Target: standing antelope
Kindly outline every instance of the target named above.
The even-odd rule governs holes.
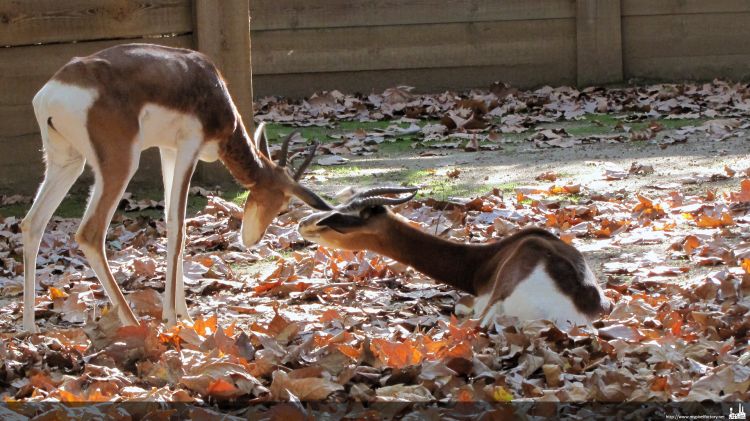
[[[252,142],[219,71],[205,55],[194,51],[146,44],[131,44],[112,47],[86,57],[75,58],[61,68],[34,96],[33,107],[41,132],[46,164],[45,176],[30,210],[21,225],[23,235],[25,271],[23,329],[35,331],[35,264],[43,231],[56,208],[88,162],[93,169],[95,180],[92,194],[75,238],[116,309],[122,323],[134,325],[138,322],[111,273],[105,254],[105,236],[111,218],[128,183],[138,166],[141,150],[155,146],[160,150],[165,197],[165,219],[167,223],[167,269],[163,317],[171,325],[179,319],[190,320],[185,299],[182,269],[185,212],[190,180],[198,160],[213,161],[220,159],[239,183],[252,191],[245,205],[241,231],[242,242],[247,246],[255,244],[273,219],[288,203],[293,194],[316,209],[331,209],[325,202],[298,182],[314,151],[294,174],[286,167],[288,139],[284,142],[279,163],[274,163],[270,156],[263,126],[259,127]]]
[[[414,227],[404,218],[392,212],[384,206],[405,203],[416,195],[416,188],[377,188],[356,194],[345,203],[331,210],[315,213],[300,221],[299,231],[303,238],[329,247],[353,250],[371,250],[411,266],[436,280],[476,296],[473,305],[473,313],[485,327],[500,313],[522,319],[548,319],[560,324],[586,324],[609,310],[610,306],[590,269],[579,251],[545,230],[537,228],[526,229],[497,242],[486,244],[466,244],[454,242],[428,234]],[[384,197],[383,194],[398,194],[412,193],[406,197]]]

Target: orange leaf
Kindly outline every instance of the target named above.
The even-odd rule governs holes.
[[[580,193],[581,188],[580,184],[572,184],[574,185],[569,185],[563,186],[563,188],[567,194],[575,194]]]
[[[448,358],[463,358],[469,360],[471,360],[473,353],[472,347],[469,341],[464,340],[449,349],[445,356]]]
[[[31,385],[36,388],[42,389],[48,391],[53,391],[56,387],[52,382],[49,376],[45,374],[40,372],[31,376],[29,379]]]
[[[358,349],[348,345],[336,345],[336,348],[343,354],[355,361],[358,361],[360,357],[363,350],[362,347]]]
[[[683,323],[682,319],[678,319],[676,320],[675,320],[671,327],[671,331],[674,336],[679,337],[681,336]]]
[[[178,335],[183,327],[180,325],[178,325],[173,327],[167,331],[160,333],[158,337],[160,341],[164,344],[172,344],[175,348],[180,349],[181,339]]]
[[[322,313],[321,320],[320,318],[321,323],[326,323],[335,320],[342,320],[343,318],[340,314],[339,312],[334,309],[329,309]]]
[[[697,226],[703,228],[718,228],[723,226],[727,226],[734,225],[734,222],[730,214],[723,212],[720,218],[716,218],[705,214],[699,216],[696,222]]]
[[[237,387],[233,384],[228,382],[221,378],[219,378],[210,384],[207,389],[207,394],[210,395],[219,396],[234,395],[238,391]]]
[[[667,387],[667,379],[668,378],[659,376],[655,378],[651,386],[651,390],[654,391],[664,391]]]
[[[750,259],[746,258],[742,260],[741,266],[745,271],[746,274],[750,274]]]
[[[79,402],[84,402],[87,400],[83,397],[67,391],[63,389],[58,389],[58,391],[60,395],[60,401],[65,402],[72,402],[70,403]]]
[[[429,337],[424,337],[422,340],[422,344],[426,353],[429,355],[436,356],[440,354],[444,349],[449,346],[448,340],[434,340]]]
[[[65,292],[57,288],[53,287],[49,287],[49,297],[52,301],[53,300],[57,298],[67,298],[68,294]]]
[[[102,391],[98,388],[97,388],[92,391],[90,389],[88,394],[87,395],[86,400],[90,402],[106,402],[110,400],[112,396],[108,396],[102,393]]]
[[[684,252],[689,255],[692,254],[693,250],[699,246],[700,246],[700,241],[697,236],[692,235],[688,235],[685,239],[685,240],[682,247]]]
[[[573,243],[573,239],[576,238],[575,234],[574,234],[570,232],[561,232],[560,235],[560,239],[566,244],[571,244]]]
[[[385,365],[396,368],[400,368],[421,363],[423,359],[423,354],[413,346],[410,340],[403,343],[396,343],[381,339],[373,339],[371,343],[371,350]]]
[[[283,284],[283,281],[273,281],[271,282],[265,282],[253,288],[253,289],[256,294],[260,294],[266,292]]]
[[[217,326],[217,315],[215,314],[207,319],[199,318],[194,322],[193,329],[201,336],[208,336],[216,332]]]
[[[563,188],[565,187],[561,187],[554,185],[549,188],[548,193],[552,195],[560,195],[565,193],[567,191]]]
[[[233,337],[236,329],[236,321],[233,321],[231,325],[230,325],[225,329],[224,330],[224,334],[228,337],[230,338]]]
[[[567,244],[572,244],[572,240],[576,237],[573,233],[567,232],[561,232],[559,237],[561,240]]]
[[[460,389],[457,395],[457,400],[460,402],[473,402],[476,400],[471,390],[465,388],[461,388],[463,389]]]
[[[316,348],[319,348],[328,345],[331,340],[333,336],[329,334],[318,332],[314,335],[313,340]]]
[[[478,321],[474,320],[472,321],[471,319],[467,320],[462,324],[458,326],[458,321],[455,315],[451,315],[450,323],[448,326],[451,338],[454,340],[459,341],[467,339],[472,340],[476,335]]]
[[[730,200],[736,202],[750,202],[750,179],[742,179],[740,186],[741,188],[739,193],[730,193]]]

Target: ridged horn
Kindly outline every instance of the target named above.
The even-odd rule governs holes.
[[[412,193],[418,191],[419,187],[413,187],[379,187],[366,190],[356,193],[352,198],[362,198],[385,195],[386,194],[395,194]]]
[[[283,167],[287,165],[288,152],[289,148],[289,144],[293,136],[300,132],[296,130],[287,135],[283,141],[281,146],[280,157],[278,162],[278,166]]]
[[[417,194],[416,190],[411,190],[411,192],[408,196],[391,198],[391,197],[376,196],[364,197],[357,197],[337,209],[343,212],[358,210],[373,206],[385,206],[403,204],[413,199]]]
[[[318,147],[318,143],[314,143],[308,150],[305,159],[296,171],[292,178],[296,181],[299,181],[302,176],[314,157]]]

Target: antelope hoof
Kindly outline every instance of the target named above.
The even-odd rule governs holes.
[[[179,311],[175,313],[170,314],[166,311],[164,311],[162,317],[162,321],[169,327],[176,326],[178,321],[191,325],[195,323],[186,310],[184,311]]]
[[[140,322],[134,314],[129,308],[122,310],[118,308],[117,311],[118,317],[123,326],[139,326]]]
[[[40,332],[34,321],[29,322],[25,321],[22,323],[22,327],[20,333],[35,334],[40,333]]]

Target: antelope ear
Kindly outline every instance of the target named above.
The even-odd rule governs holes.
[[[343,233],[350,229],[360,227],[364,222],[359,216],[350,215],[335,212],[320,220],[315,224],[318,226],[322,226],[330,228],[338,232]]]

